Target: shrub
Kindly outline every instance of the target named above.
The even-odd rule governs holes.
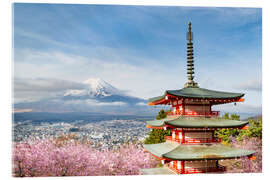
[[[156,117],[157,120],[163,119],[167,117],[167,116],[166,112],[162,109],[161,109]]]
[[[144,144],[153,144],[165,142],[165,136],[166,136],[170,135],[170,131],[169,130],[157,129],[152,129],[149,133],[147,138],[144,140]],[[160,120],[166,118],[167,116],[166,112],[162,109],[161,109],[156,117],[156,120]]]
[[[156,129],[152,129],[149,133],[148,137],[144,140],[144,144],[153,144],[165,142],[165,136],[169,136],[170,135],[170,131],[168,130]]]

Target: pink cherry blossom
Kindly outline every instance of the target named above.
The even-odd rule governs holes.
[[[72,140],[60,145],[53,139],[46,139],[40,140],[30,139],[29,141],[21,143],[13,143],[13,175],[21,177],[42,176],[88,176],[111,175],[135,175],[139,174],[139,168],[148,168],[155,167],[159,163],[148,153],[144,152],[143,147],[137,144],[130,144],[121,146],[118,150],[106,150],[100,151],[92,148],[87,144],[82,143]]]

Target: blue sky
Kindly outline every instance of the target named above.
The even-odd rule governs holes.
[[[192,29],[194,36],[195,80],[201,87],[210,89],[245,93],[245,103],[236,107],[229,105],[224,108],[261,113],[261,93],[262,65],[261,61],[262,53],[262,22],[261,9],[255,8],[221,8],[145,6],[77,5],[49,4],[14,4],[14,30],[14,78],[24,81],[35,81],[41,78],[51,80],[59,79],[72,82],[81,82],[92,77],[99,77],[116,87],[125,91],[132,95],[143,98],[148,98],[160,95],[167,89],[181,89],[187,80],[186,73],[186,34],[188,21],[192,21]],[[43,94],[38,92],[33,88],[31,92],[16,88],[15,99],[41,98]],[[42,93],[47,96],[49,93]],[[54,94],[51,90],[49,94]]]

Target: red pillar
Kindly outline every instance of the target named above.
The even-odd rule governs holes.
[[[184,174],[185,172],[184,161],[181,161],[181,169],[180,174]]]
[[[185,143],[185,133],[186,132],[182,131],[182,143]]]
[[[185,115],[185,102],[184,104],[185,99],[183,99],[182,105],[183,115]]]

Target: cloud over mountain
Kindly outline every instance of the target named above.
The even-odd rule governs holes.
[[[45,79],[41,78],[35,79],[20,79],[16,78],[15,81],[15,90],[14,88],[15,103],[14,107],[17,109],[31,109],[34,111],[52,111],[56,112],[71,111],[77,111],[96,112],[105,111],[110,112],[123,111],[138,111],[139,109],[143,109],[146,101],[142,99],[128,95],[124,91],[120,90],[103,80],[99,78],[90,78],[83,82],[76,82],[64,80],[54,79]]]

